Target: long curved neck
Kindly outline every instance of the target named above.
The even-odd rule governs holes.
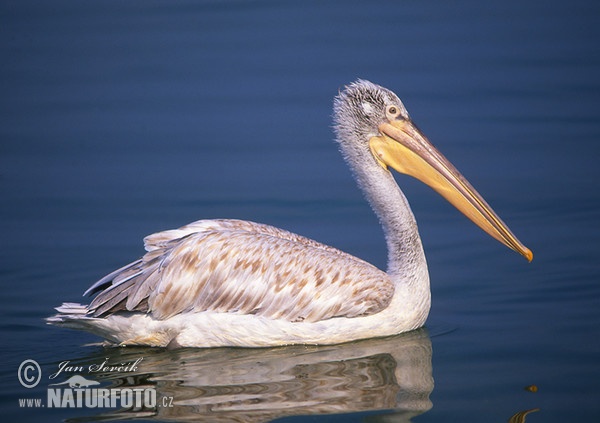
[[[426,260],[415,218],[404,195],[396,183],[391,173],[377,165],[365,168],[351,164],[359,185],[377,216],[383,228],[388,250],[388,267],[387,272],[396,284],[424,284],[423,288],[429,290],[429,283]]]

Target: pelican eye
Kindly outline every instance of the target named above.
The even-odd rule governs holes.
[[[397,106],[391,105],[386,107],[386,116],[389,120],[396,119],[400,114],[400,110]]]

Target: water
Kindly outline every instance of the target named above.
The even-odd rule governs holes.
[[[527,415],[527,422],[597,421],[600,417],[599,394],[599,222],[598,157],[600,95],[599,8],[594,2],[512,1],[484,5],[480,2],[217,2],[17,2],[0,4],[0,138],[0,258],[2,358],[0,389],[3,413],[9,421],[51,421],[103,415],[117,410],[18,408],[18,398],[46,397],[51,375],[65,361],[84,366],[144,359],[137,372],[102,372],[92,376],[104,386],[146,386],[175,401],[175,407],[133,415],[141,420],[336,421],[506,421],[520,411],[540,409]],[[399,93],[416,123],[486,198],[536,256],[531,264],[486,236],[428,188],[408,178],[397,177],[417,216],[430,267],[434,303],[424,332],[336,347],[301,347],[260,350],[198,350],[104,349],[88,334],[47,327],[42,321],[61,301],[81,301],[80,294],[99,277],[140,255],[142,236],[201,218],[232,217],[269,223],[333,245],[385,268],[386,253],[380,228],[331,140],[331,100],[340,87],[362,76]],[[16,372],[25,358],[39,362],[44,379],[32,390],[19,385]],[[523,387],[537,385],[535,394]]]

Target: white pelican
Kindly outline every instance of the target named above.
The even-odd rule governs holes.
[[[334,100],[334,118],[336,138],[342,153],[382,225],[388,249],[388,271],[383,272],[367,262],[331,247],[275,227],[241,220],[200,220],[177,229],[157,233],[144,238],[146,254],[141,258],[107,275],[91,286],[84,295],[98,293],[88,306],[68,302],[57,308],[58,314],[47,319],[49,323],[89,331],[118,344],[179,347],[211,347],[226,346],[257,347],[293,344],[332,344],[367,338],[387,336],[412,330],[423,326],[430,310],[430,285],[425,256],[414,216],[405,197],[388,169],[411,175],[433,188],[487,233],[531,261],[533,253],[521,243],[479,194],[445,157],[440,154],[412,122],[402,102],[393,92],[363,79],[346,86]]]

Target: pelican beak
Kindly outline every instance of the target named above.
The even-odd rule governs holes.
[[[519,241],[506,225],[481,196],[461,174],[427,139],[410,120],[395,120],[379,125],[380,136],[376,136],[370,139],[369,143],[371,151],[381,166],[385,168],[389,166],[399,172],[415,177],[435,190],[488,234],[508,247],[524,256],[530,262],[533,258],[533,253]]]

